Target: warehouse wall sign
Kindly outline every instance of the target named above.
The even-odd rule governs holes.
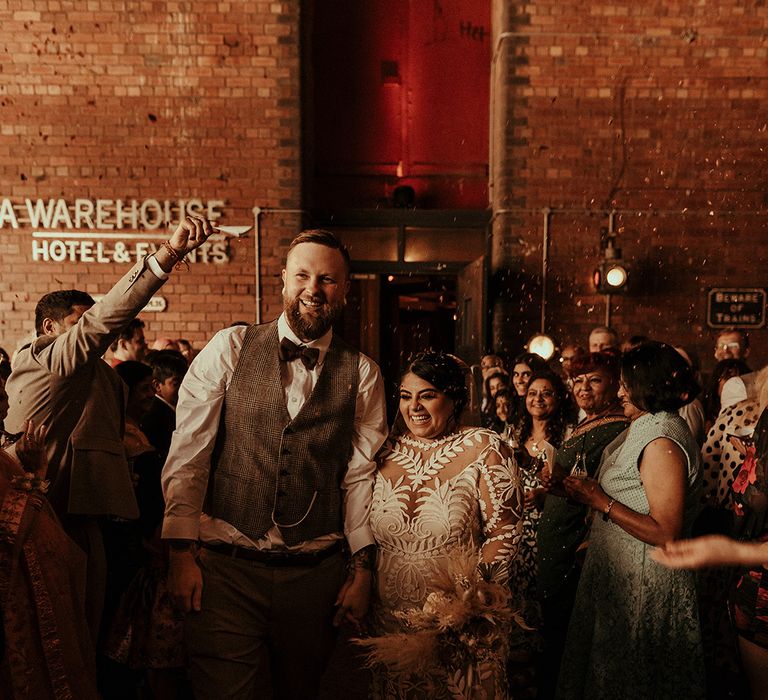
[[[32,260],[46,262],[121,263],[133,262],[155,250],[169,236],[169,230],[188,214],[204,215],[215,224],[224,214],[225,201],[221,200],[205,200],[197,198],[172,200],[98,199],[24,199],[2,198],[0,202],[0,229],[31,230],[30,252]],[[230,261],[228,238],[220,234],[210,237],[208,241],[188,256],[189,261],[207,264],[222,264]],[[228,229],[247,229],[251,227],[220,227],[226,234]]]
[[[766,315],[766,290],[762,288],[713,288],[708,291],[708,308],[707,317],[708,325],[713,328],[735,327],[740,328],[761,328],[765,325]]]

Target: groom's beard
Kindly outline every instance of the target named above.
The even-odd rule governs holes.
[[[315,340],[325,335],[335,322],[340,318],[343,311],[343,301],[332,304],[328,303],[323,294],[311,299],[322,304],[311,311],[302,305],[300,296],[290,299],[283,293],[283,299],[284,310],[290,327],[301,340],[308,341]]]

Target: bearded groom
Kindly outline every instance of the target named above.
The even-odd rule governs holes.
[[[186,632],[195,697],[253,700],[270,684],[275,698],[313,698],[334,645],[334,620],[359,621],[369,606],[374,551],[368,518],[375,468],[374,457],[386,435],[386,420],[383,385],[377,365],[333,333],[332,324],[340,317],[349,285],[349,256],[344,246],[328,231],[315,230],[303,232],[290,244],[283,273],[283,314],[272,323],[221,330],[195,359],[181,387],[177,412],[177,427],[162,477],[166,506],[163,536],[170,543],[170,589],[179,607],[186,611]]]

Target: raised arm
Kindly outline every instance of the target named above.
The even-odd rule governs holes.
[[[167,241],[153,255],[138,262],[103,298],[84,313],[78,322],[51,342],[41,341],[33,343],[32,351],[36,363],[45,367],[49,372],[60,377],[70,377],[94,356],[99,357],[104,354],[113,340],[116,333],[135,317],[167,279],[175,264],[189,252],[200,246],[214,231],[212,224],[202,217],[190,216],[182,221]]]

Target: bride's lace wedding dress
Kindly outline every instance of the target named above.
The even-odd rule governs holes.
[[[371,511],[371,525],[378,547],[376,598],[374,606],[375,634],[404,631],[403,623],[393,613],[421,607],[431,590],[430,583],[436,571],[445,568],[448,561],[471,548],[479,549],[480,561],[489,566],[494,580],[506,584],[510,563],[517,549],[522,498],[518,469],[511,452],[495,432],[471,428],[431,441],[401,435],[386,445],[380,456]],[[505,659],[498,656],[472,678],[466,679],[460,670],[439,667],[422,677],[375,673],[373,696],[383,698],[506,698]]]

